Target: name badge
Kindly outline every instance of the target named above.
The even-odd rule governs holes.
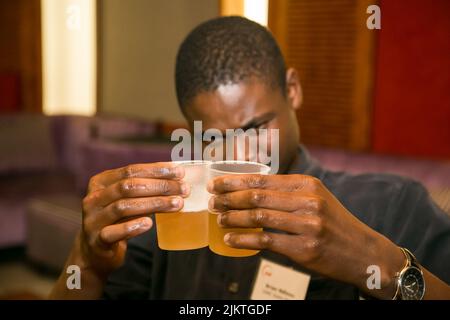
[[[257,275],[250,298],[253,300],[304,300],[306,295],[310,280],[310,275],[297,271],[293,269],[270,261],[265,259],[261,259]]]

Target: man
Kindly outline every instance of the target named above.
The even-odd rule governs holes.
[[[388,175],[352,175],[330,172],[320,167],[298,143],[300,134],[295,113],[303,101],[297,70],[286,69],[282,55],[275,41],[266,29],[255,23],[241,17],[225,17],[211,20],[195,28],[182,43],[178,53],[176,67],[176,86],[179,105],[189,123],[198,120],[203,121],[203,128],[217,128],[222,131],[231,128],[258,128],[279,129],[280,147],[280,174],[260,177],[236,175],[216,178],[207,186],[213,195],[209,208],[219,212],[218,223],[224,227],[264,227],[264,233],[228,233],[224,239],[229,246],[237,248],[261,249],[261,256],[273,262],[312,274],[306,299],[358,299],[361,295],[379,299],[406,298],[417,299],[450,299],[450,238],[450,219],[430,199],[424,188],[418,183],[404,178]],[[67,290],[66,284],[67,275],[64,271],[51,294],[53,298],[234,299],[248,299],[261,257],[229,258],[213,254],[207,248],[188,251],[163,251],[158,249],[151,213],[179,211],[183,205],[183,198],[189,194],[189,188],[182,183],[183,170],[169,163],[134,164],[98,174],[91,179],[83,205],[83,226],[66,264],[81,266],[82,290]],[[380,271],[380,287],[374,289],[367,286],[367,267],[377,265]],[[412,265],[416,266],[423,274],[411,274]],[[400,248],[409,248],[417,260],[406,251]],[[399,277],[408,273],[409,280]]]

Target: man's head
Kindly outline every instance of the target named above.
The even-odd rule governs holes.
[[[295,112],[301,103],[301,90],[296,71],[292,69],[286,70],[284,59],[276,42],[268,30],[256,23],[241,17],[223,17],[207,21],[194,29],[181,44],[176,60],[176,89],[179,106],[190,124],[196,119],[203,121],[203,129],[214,128],[221,130],[243,128],[256,128],[279,129],[280,143],[280,169],[285,170],[295,154],[299,139],[299,132]]]

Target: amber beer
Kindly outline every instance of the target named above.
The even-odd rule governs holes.
[[[219,255],[233,257],[242,257],[251,256],[257,254],[260,250],[236,249],[225,244],[224,239],[225,234],[232,232],[244,233],[261,232],[263,228],[223,228],[218,225],[217,220],[218,213],[213,212],[209,212],[209,246],[210,250]],[[210,179],[223,175],[232,174],[268,174],[270,170],[270,167],[259,163],[242,161],[219,161],[211,164],[210,169]]]
[[[225,235],[230,232],[250,233],[251,232],[261,232],[263,228],[223,228],[218,226],[217,222],[217,218],[218,214],[210,212],[209,215],[209,246],[210,250],[217,254],[224,256],[235,257],[244,257],[251,256],[257,254],[260,250],[235,249],[225,244],[223,240]]]
[[[183,181],[190,185],[190,195],[184,199],[184,206],[180,212],[170,213],[156,213],[156,223],[158,246],[164,250],[188,250],[202,248],[208,246],[208,201],[209,195],[206,189],[206,185],[208,177],[209,162],[205,161],[187,161],[185,162],[179,162],[179,165],[184,167],[185,173]]]
[[[207,222],[208,210],[196,212],[187,212],[165,213],[156,214],[156,219],[158,238],[158,244],[161,249],[166,250],[187,250],[205,247],[208,245],[208,234],[207,232],[208,226]]]

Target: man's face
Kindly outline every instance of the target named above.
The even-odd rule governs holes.
[[[279,88],[271,88],[261,81],[255,80],[220,86],[214,91],[201,93],[194,97],[185,109],[186,118],[191,126],[194,120],[202,120],[203,131],[212,128],[218,129],[224,134],[226,129],[236,129],[240,128],[246,130],[251,128],[258,129],[279,129],[279,149],[280,173],[285,171],[295,155],[299,141],[298,127],[295,110],[298,106],[293,105],[289,95],[286,97]],[[271,150],[270,145],[272,141],[268,140],[268,150]]]

